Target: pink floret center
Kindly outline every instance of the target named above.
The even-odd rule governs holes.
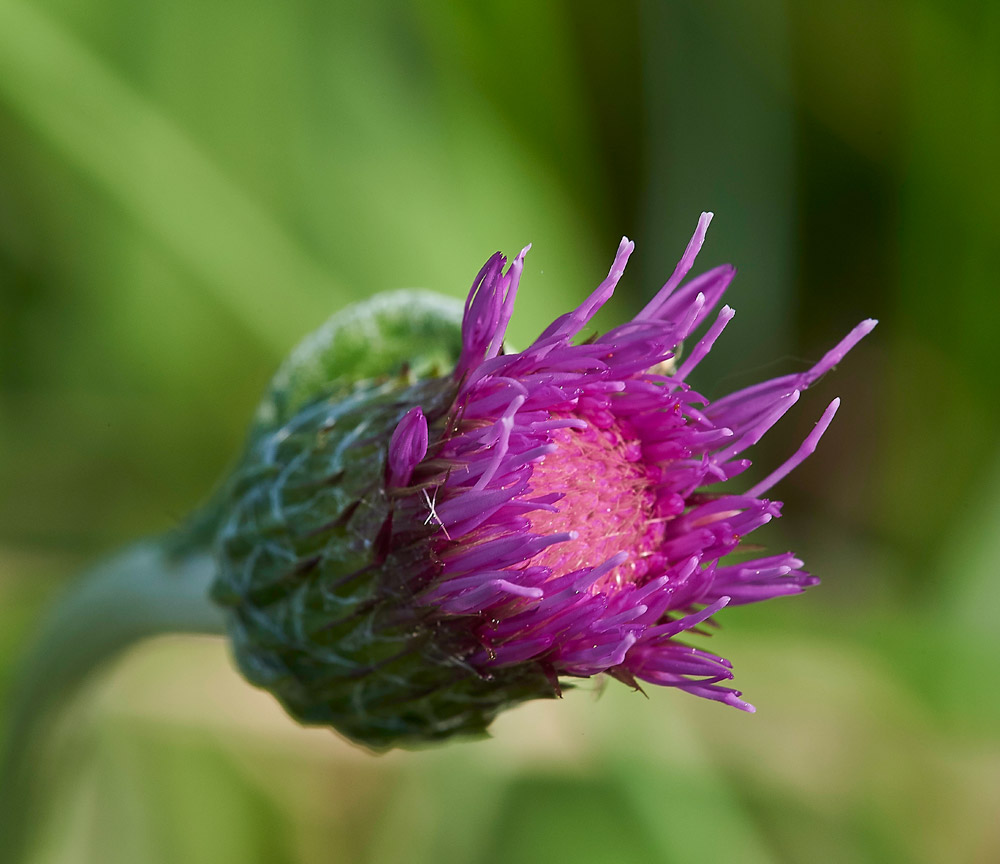
[[[556,511],[537,510],[528,515],[531,533],[545,535],[574,532],[577,538],[547,547],[526,564],[550,567],[554,579],[579,569],[597,567],[620,552],[627,555],[625,562],[612,569],[592,587],[595,592],[637,581],[648,572],[650,559],[662,541],[664,533],[664,520],[655,518],[655,493],[650,474],[642,458],[641,445],[625,424],[617,421],[602,429],[590,422],[585,429],[568,428],[556,430],[552,436],[557,449],[535,464],[531,477],[532,497],[556,493],[565,496],[555,504]]]

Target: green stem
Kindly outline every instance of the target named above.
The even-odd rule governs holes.
[[[0,754],[0,862],[18,864],[23,860],[30,837],[30,822],[38,797],[33,769],[57,710],[95,670],[133,644],[151,636],[172,632],[221,633],[225,629],[222,614],[208,599],[208,590],[214,575],[214,562],[204,550],[177,553],[176,537],[169,536],[133,544],[83,575],[50,611],[32,648],[28,651],[13,689],[3,750]]]

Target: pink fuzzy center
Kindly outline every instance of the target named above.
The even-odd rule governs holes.
[[[662,540],[665,523],[655,518],[655,494],[649,474],[642,458],[641,446],[625,425],[616,421],[602,429],[589,422],[586,429],[558,429],[551,437],[558,448],[534,465],[531,481],[534,496],[560,492],[564,497],[556,503],[557,512],[535,511],[530,514],[531,532],[543,535],[576,531],[577,539],[551,545],[530,560],[530,564],[548,566],[554,578],[585,567],[597,567],[621,551],[627,554],[627,560],[604,576],[595,586],[595,590],[636,581],[648,572],[651,558]]]

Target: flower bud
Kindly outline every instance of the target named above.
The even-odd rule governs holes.
[[[466,303],[460,329],[446,302],[429,299],[379,300],[341,316],[292,357],[262,407],[245,456],[227,487],[226,513],[217,540],[219,572],[212,596],[228,610],[235,657],[248,680],[271,691],[300,722],[329,725],[373,750],[483,732],[500,710],[528,699],[555,697],[573,680],[606,673],[634,687],[648,681],[752,711],[725,682],[733,677],[728,660],[680,642],[726,606],[799,592],[816,581],[790,552],[731,563],[726,558],[748,533],[780,515],[780,503],[760,497],[814,449],[839,404],[836,399],[795,455],[763,481],[744,491],[712,491],[712,486],[738,477],[750,464],[744,453],[875,324],[865,321],[810,370],[764,382],[710,402],[686,382],[734,314],[725,305],[682,362],[676,349],[706,321],[734,276],[733,267],[721,266],[686,282],[711,216],[705,213],[686,252],[665,286],[633,320],[593,339],[576,338],[614,291],[634,244],[623,238],[608,276],[579,308],[560,317],[521,353],[502,350],[527,248],[509,263],[497,252],[479,272]]]

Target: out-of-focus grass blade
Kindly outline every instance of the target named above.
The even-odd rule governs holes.
[[[247,864],[283,864],[298,860],[293,851],[291,822],[270,797],[250,783],[230,757],[197,732],[125,721],[102,727],[96,741],[97,748],[79,767],[85,779],[77,788],[58,788],[52,802],[59,804],[60,813],[53,818],[53,830],[44,838],[32,860],[35,864],[102,861],[106,864],[216,864],[223,861],[238,861]]]
[[[499,811],[511,783],[510,773],[480,760],[469,758],[468,749],[460,748],[423,752],[395,760],[396,767],[403,766],[390,792],[384,794],[381,812],[371,814],[370,844],[360,864],[395,864],[425,862],[436,864],[480,864],[486,842],[497,820]]]
[[[637,753],[618,762],[616,778],[629,810],[642,825],[653,846],[652,860],[665,862],[722,861],[736,857],[743,864],[764,864],[777,860],[765,834],[765,825],[748,813],[741,799],[742,788],[724,773],[713,769],[704,743],[697,743],[691,738],[692,745],[704,761],[693,767],[659,765]],[[733,850],[740,850],[734,857]]]
[[[923,0],[908,5],[905,19],[907,42],[904,163],[907,177],[900,196],[898,307],[886,404],[885,456],[880,477],[882,493],[877,515],[884,528],[911,551],[915,582],[946,596],[953,588],[926,564],[965,508],[970,488],[982,488],[984,459],[996,452],[1000,402],[997,398],[997,274],[1000,270],[1000,209],[1000,174],[996,166],[997,142],[1000,138],[1000,5],[988,2],[948,4]],[[937,424],[930,417],[948,418]]]
[[[772,363],[789,343],[794,269],[794,145],[788,61],[788,27],[782,3],[762,2],[750,6],[729,0],[708,4],[656,1],[643,3],[644,93],[651,140],[645,206],[645,235],[654,251],[641,262],[649,283],[665,281],[676,259],[678,239],[690,236],[699,212],[711,209],[716,215],[703,256],[703,267],[726,260],[740,267],[740,275],[727,299],[737,310],[737,320],[701,366],[695,383],[711,392],[723,374],[729,376],[734,368],[759,380],[759,364]],[[734,377],[723,382],[729,387],[746,382]]]
[[[553,861],[585,862],[589,864],[618,864],[625,861],[648,861],[667,862],[678,859],[663,857],[649,833],[644,819],[608,773],[539,773],[528,771],[512,780],[498,809],[495,828],[481,838],[481,864],[546,864]]]
[[[283,351],[298,334],[282,330],[289,317],[273,313],[290,303],[312,312],[317,322],[329,313],[330,278],[256,201],[229,178],[189,136],[53,18],[18,0],[1,0],[0,5],[0,95],[60,155],[83,172],[184,263],[264,344]]]

